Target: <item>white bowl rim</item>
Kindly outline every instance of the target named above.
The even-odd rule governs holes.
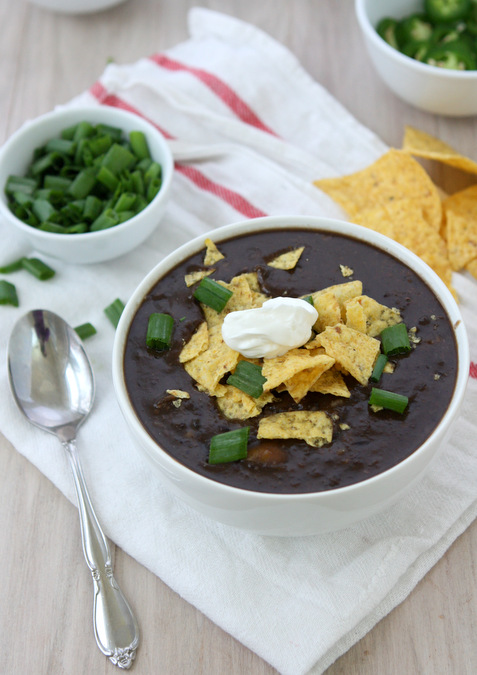
[[[448,427],[456,415],[465,394],[470,364],[469,344],[463,319],[457,304],[448,288],[432,269],[410,250],[384,235],[356,224],[328,217],[291,215],[287,216],[267,216],[238,222],[223,226],[196,237],[170,253],[149,272],[135,290],[125,306],[116,330],[112,356],[112,367],[113,383],[118,403],[128,424],[133,423],[142,443],[151,449],[151,454],[160,454],[161,460],[182,477],[191,479],[217,494],[250,496],[270,504],[277,500],[288,502],[306,501],[310,499],[324,501],[365,489],[369,485],[382,482],[384,478],[402,470],[419,455],[423,454],[441,432]],[[428,286],[440,300],[454,329],[458,359],[456,379],[452,398],[445,413],[436,427],[418,449],[402,461],[377,475],[350,485],[323,491],[299,493],[283,493],[261,492],[231,486],[206,477],[188,468],[160,447],[148,433],[133,410],[122,375],[122,362],[129,326],[145,295],[163,275],[183,260],[203,248],[205,238],[210,237],[215,243],[251,232],[284,228],[299,229],[303,227],[320,231],[333,231],[353,238],[362,239],[395,257],[413,270]]]
[[[149,213],[157,204],[158,200],[168,193],[173,177],[174,162],[172,153],[162,133],[147,119],[126,110],[109,106],[92,105],[77,107],[60,107],[27,121],[10,136],[0,149],[0,162],[13,144],[17,143],[24,133],[29,130],[53,119],[74,116],[81,116],[85,118],[98,114],[107,118],[111,115],[130,120],[151,129],[162,146],[165,157],[160,162],[163,169],[161,187],[158,193],[150,203],[139,213],[114,227],[93,232],[79,233],[71,235],[40,230],[25,223],[15,216],[10,210],[5,200],[0,198],[0,211],[4,211],[8,217],[15,221],[16,226],[28,236],[35,236],[53,242],[57,241],[63,243],[67,241],[78,242],[86,240],[90,242],[97,241],[110,236],[113,229],[116,234],[135,225],[138,219]]]
[[[421,72],[423,74],[435,76],[436,78],[462,80],[477,78],[477,70],[456,70],[440,68],[432,65],[423,63],[404,54],[390,45],[383,39],[378,34],[375,28],[372,24],[365,10],[365,6],[366,0],[355,0],[355,8],[357,17],[361,27],[366,36],[377,47],[383,49],[388,56],[395,59],[399,63],[404,66],[416,68],[417,72]]]

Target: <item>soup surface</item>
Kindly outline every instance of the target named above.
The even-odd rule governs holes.
[[[453,329],[445,311],[431,290],[415,273],[393,257],[372,246],[346,236],[305,229],[289,229],[245,235],[216,244],[225,257],[214,265],[213,279],[226,281],[243,272],[256,271],[263,291],[271,297],[283,296],[300,297],[329,286],[360,279],[365,294],[385,305],[399,309],[408,329],[415,328],[418,341],[407,355],[392,358],[395,368],[393,373],[384,373],[379,383],[363,386],[351,377],[345,378],[351,393],[350,399],[310,392],[297,404],[284,391],[256,417],[244,421],[229,420],[220,413],[213,397],[199,391],[179,360],[179,354],[203,319],[200,304],[192,297],[196,286],[186,287],[184,275],[203,267],[204,250],[177,266],[150,290],[132,321],[124,355],[125,380],[130,399],[140,421],[155,441],[174,458],[192,470],[213,480],[244,489],[277,493],[299,493],[329,490],[359,482],[386,470],[409,456],[431,433],[446,410],[454,390],[457,368],[457,351]],[[257,440],[257,425],[262,416],[292,410],[322,410],[335,420],[332,442],[318,449],[301,440]],[[252,457],[263,443],[270,448],[269,461],[244,460],[216,465],[208,464],[209,443],[213,436],[245,425],[250,427],[249,450]],[[145,339],[149,314],[154,312],[169,313],[174,319],[173,343],[170,351],[156,352],[147,349]],[[368,403],[372,385],[403,394],[410,399],[404,415],[384,410],[373,412]],[[267,266],[268,261],[280,254],[301,246],[305,247],[298,264],[291,272]],[[191,396],[179,405],[165,392],[169,389],[187,391]],[[352,276],[344,279],[341,265],[352,270]]]

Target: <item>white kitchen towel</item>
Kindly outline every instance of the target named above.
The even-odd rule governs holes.
[[[98,381],[95,408],[79,434],[78,442],[93,500],[108,536],[210,618],[285,675],[320,674],[404,598],[477,514],[477,458],[474,451],[477,380],[471,378],[459,429],[424,479],[399,503],[383,513],[343,531],[314,537],[282,538],[255,536],[208,520],[166,493],[134,450],[114,397],[111,378],[111,355],[114,331],[102,309],[118,296],[125,302],[144,275],[165,255],[189,239],[221,225],[260,215],[297,214],[344,217],[337,205],[310,184],[314,178],[354,172],[378,158],[387,148],[372,132],[361,125],[304,71],[292,54],[261,31],[241,21],[200,8],[190,12],[190,40],[131,65],[109,65],[96,84],[67,105],[113,105],[133,110],[156,124],[169,139],[177,160],[172,200],[160,229],[143,245],[120,259],[97,265],[78,267],[51,261],[57,272],[53,280],[40,284],[19,273],[15,277],[21,308],[1,308],[0,347],[4,364],[9,329],[24,311],[41,307],[57,312],[73,325],[91,320],[99,332],[85,344]],[[5,364],[0,376],[0,428],[13,445],[74,501],[73,483],[59,442],[29,425],[18,412],[10,395]],[[465,275],[454,276],[471,342],[471,357],[477,361],[476,281]],[[1,223],[1,263],[28,253]]]

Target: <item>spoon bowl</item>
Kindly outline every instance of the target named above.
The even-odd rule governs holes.
[[[34,310],[21,317],[13,328],[8,345],[8,373],[13,396],[19,408],[30,422],[41,429],[56,435],[64,447],[72,469],[78,501],[84,555],[93,578],[94,590],[94,603],[93,620],[95,637],[100,650],[119,668],[128,669],[134,660],[139,640],[138,622],[114,578],[109,546],[93,508],[76,448],[76,432],[93,407],[95,388],[92,368],[79,336],[61,317],[47,310]]]

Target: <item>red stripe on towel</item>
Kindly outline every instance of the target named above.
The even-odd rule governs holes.
[[[163,54],[154,54],[150,58],[153,62],[162,67],[171,71],[184,71],[196,77],[226,104],[238,118],[247,124],[255,127],[272,135],[277,136],[277,134],[269,128],[247,104],[233,89],[219,78],[206,70],[190,66],[174,60]]]
[[[191,166],[176,163],[175,167],[177,172],[186,177],[199,188],[214,195],[230,205],[237,211],[248,218],[254,218],[268,215],[256,207],[238,193],[209,179],[203,173]],[[101,104],[126,110],[147,120],[161,132],[167,139],[173,139],[174,137],[151,120],[147,118],[135,108],[118,97],[108,93],[104,86],[100,82],[96,82],[90,89],[90,92]]]
[[[477,379],[477,363],[471,361],[470,366],[469,374],[471,378]]]
[[[176,164],[176,171],[187,177],[197,186],[203,190],[211,193],[219,197],[233,207],[237,211],[241,213],[248,218],[254,218],[268,215],[266,213],[255,207],[238,193],[212,181],[199,171],[193,167],[188,165]]]

